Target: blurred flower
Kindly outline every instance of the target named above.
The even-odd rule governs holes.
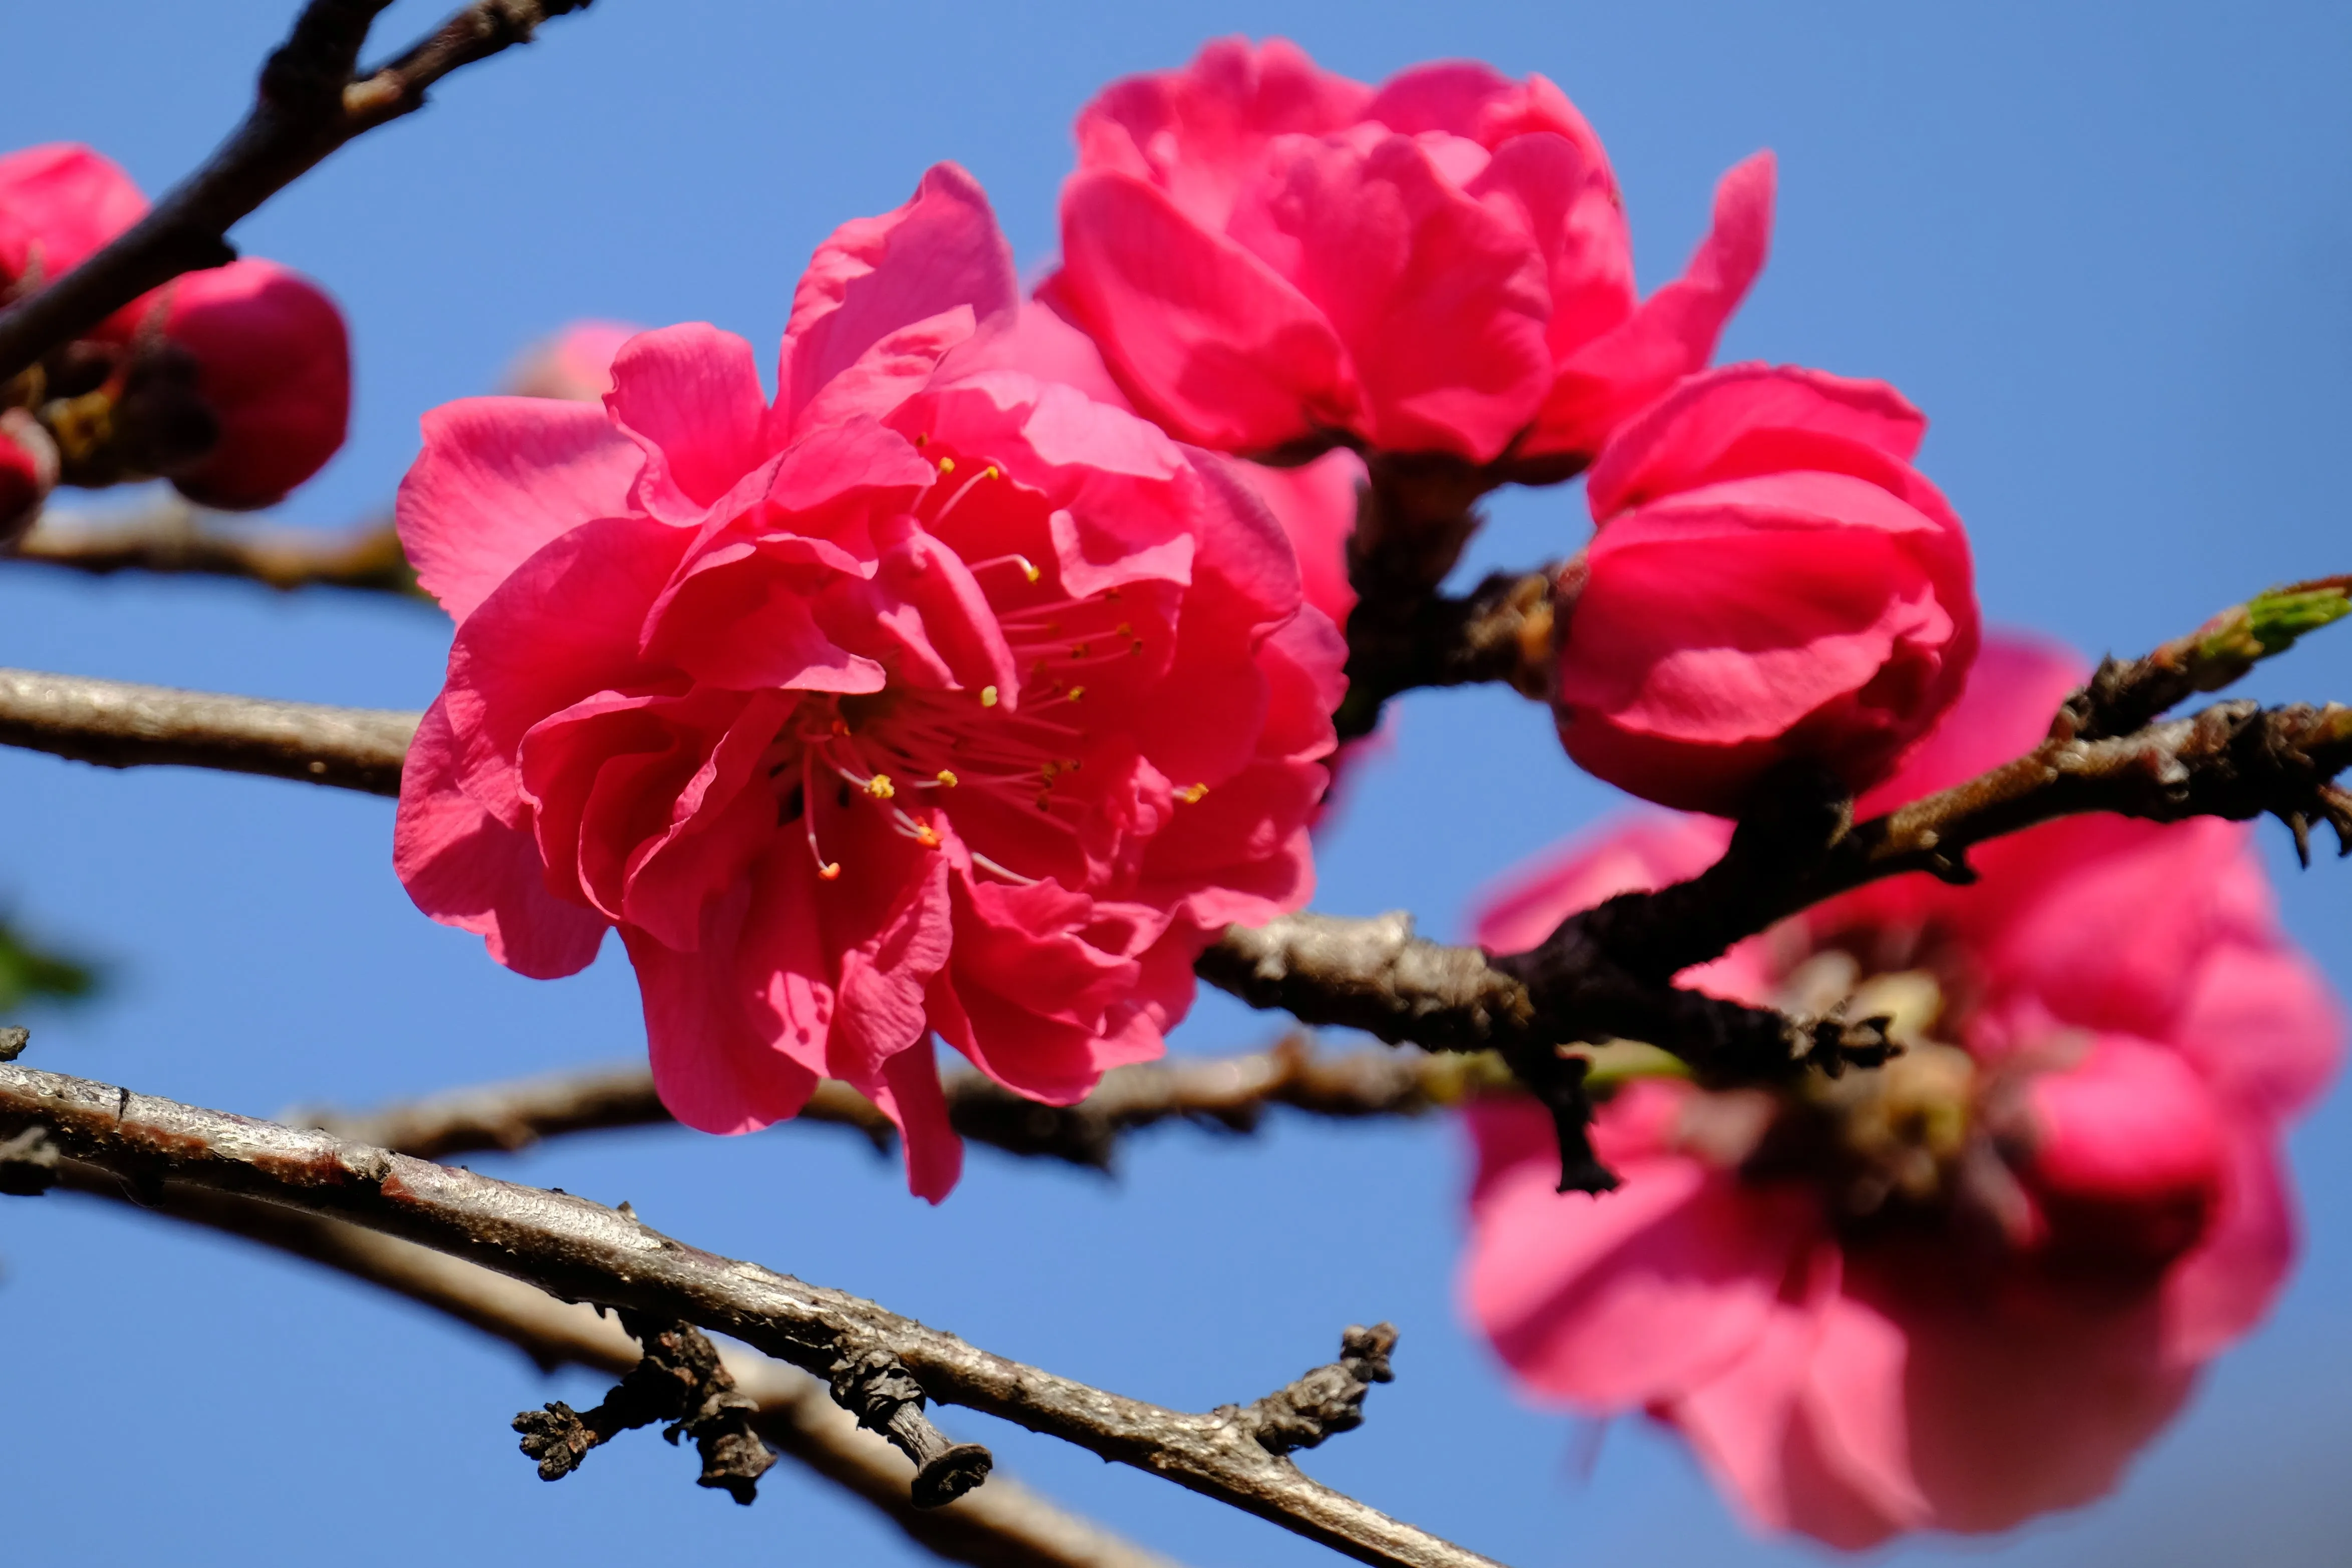
[[[1129,79],[1106,89],[1078,117],[1079,163],[1062,196],[1064,262],[1045,292],[1100,342],[1114,372],[1142,410],[1182,438],[1250,456],[1345,443],[1393,453],[1435,452],[1550,479],[1579,468],[1619,421],[1710,358],[1719,330],[1763,264],[1774,181],[1769,154],[1734,168],[1718,190],[1714,227],[1681,280],[1638,302],[1619,192],[1598,138],[1560,90],[1539,75],[1517,83],[1474,62],[1420,66],[1375,89],[1320,70],[1291,43],[1212,42],[1188,68]]]
[[[200,504],[226,510],[246,510],[272,505],[317,472],[341,447],[346,436],[351,395],[351,368],[347,331],[339,308],[316,284],[277,263],[247,258],[221,268],[184,274],[152,295],[125,340],[134,366],[159,342],[192,359],[195,395],[217,435],[201,458],[166,469],[177,489]]]
[[[1342,653],[1328,622],[1303,605],[1290,548],[1219,458],[1185,451],[1143,420],[1018,367],[1028,353],[1010,254],[971,177],[945,163],[897,212],[845,225],[818,251],[796,294],[772,404],[742,340],[699,324],[643,333],[620,353],[604,405],[487,397],[436,409],[399,500],[400,533],[423,582],[459,621],[446,689],[425,717],[404,776],[395,865],[420,909],[486,937],[500,963],[542,978],[581,969],[616,924],[639,974],[657,1086],[679,1120],[711,1131],[743,1131],[795,1113],[821,1074],[856,1084],[902,1127],[912,1189],[938,1200],[961,1169],[929,1041],[934,1031],[1008,1088],[1053,1104],[1076,1101],[1113,1065],[1153,1057],[1192,994],[1192,961],[1223,926],[1299,906],[1312,881],[1305,824],[1321,791]]]
[[[2290,1268],[2295,1245],[2279,1142],[2336,1068],[2344,1024],[2324,981],[2280,931],[2248,826],[2205,818],[2168,826],[2097,816],[2052,823],[1973,850],[1982,882],[1958,889],[1915,874],[1827,901],[1682,979],[1736,1000],[1889,1016],[1908,1050],[1884,1068],[1764,1089],[1711,1092],[1687,1081],[1640,1079],[1601,1107],[1596,1137],[1625,1186],[1600,1201],[1556,1194],[1549,1120],[1529,1104],[1490,1100],[1470,1116],[1480,1157],[1464,1289],[1469,1312],[1528,1388],[1598,1415],[1639,1409],[1681,1432],[1752,1521],[1856,1549],[1915,1529],[1988,1531],[2098,1496],[2182,1404],[2201,1364],[2258,1321]],[[1517,879],[1486,910],[1479,940],[1497,951],[1532,946],[1562,916],[1624,889],[1654,887],[1702,869],[1728,838],[1724,823],[1650,816],[1554,856]],[[1995,640],[1947,724],[1863,809],[1874,812],[1960,781],[2035,745],[2083,667],[2043,647]]]
[[[1909,463],[1927,423],[1891,386],[1799,369],[1742,363],[1689,378],[1628,425],[1601,455],[1587,485],[1597,536],[1562,574],[1555,709],[1564,746],[1586,770],[1638,795],[1675,807],[1736,815],[1758,775],[1788,757],[1821,762],[1857,790],[1881,780],[1957,700],[1980,636],[1967,538],[1948,502]]]
[[[53,142],[0,155],[0,300],[18,287],[37,287],[56,279],[143,216],[149,206],[142,194],[118,165],[83,144]]]
[[[526,349],[509,369],[505,386],[512,395],[594,403],[613,389],[612,363],[623,345],[643,330],[632,324],[599,320],[573,321]]]
[[[59,458],[56,443],[33,416],[18,407],[0,409],[0,548],[11,544],[33,526],[58,477]]]

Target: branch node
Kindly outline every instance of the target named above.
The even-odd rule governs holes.
[[[982,1444],[953,1444],[923,1414],[927,1397],[919,1383],[894,1353],[875,1347],[836,1361],[830,1369],[832,1392],[835,1401],[856,1416],[860,1426],[883,1435],[918,1467],[910,1493],[917,1507],[929,1509],[943,1506],[980,1486],[992,1468],[992,1454]]]
[[[1318,1446],[1330,1436],[1363,1425],[1363,1403],[1372,1384],[1394,1380],[1389,1358],[1399,1336],[1395,1325],[1384,1321],[1368,1328],[1352,1324],[1343,1331],[1340,1360],[1310,1370],[1286,1386],[1243,1407],[1225,1406],[1223,1411],[1267,1452],[1277,1457]]]
[[[774,1460],[752,1426],[757,1406],[738,1391],[708,1338],[688,1324],[659,1321],[624,1310],[621,1324],[642,1346],[645,1355],[600,1404],[584,1414],[560,1401],[518,1415],[512,1423],[524,1454],[537,1461],[541,1479],[555,1481],[577,1469],[589,1451],[625,1431],[665,1421],[671,1423],[663,1435],[671,1445],[691,1437],[704,1464],[698,1485],[728,1491],[739,1505],[754,1501],[757,1481]]]

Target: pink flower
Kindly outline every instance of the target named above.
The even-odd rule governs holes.
[[[395,864],[420,909],[486,937],[499,962],[536,977],[577,971],[617,925],[638,973],[657,1086],[678,1119],[710,1131],[745,1131],[794,1114],[822,1074],[856,1084],[904,1130],[911,1187],[937,1201],[961,1169],[929,1041],[934,1032],[1004,1085],[1048,1103],[1075,1102],[1113,1065],[1154,1057],[1192,995],[1191,961],[1223,925],[1297,907],[1312,883],[1305,824],[1321,790],[1342,653],[1328,620],[1302,605],[1291,553],[1269,518],[1217,458],[1187,451],[1137,417],[1018,368],[1020,310],[1010,255],[970,176],[942,163],[897,212],[845,225],[818,251],[795,296],[773,402],[761,393],[749,344],[703,324],[646,332],[621,351],[603,408],[519,397],[474,399],[436,410],[399,501],[401,535],[422,580],[459,621],[446,688],[420,731],[404,780]]]
[[[83,144],[53,142],[0,155],[0,300],[19,285],[37,286],[56,279],[143,216],[149,206],[142,194],[118,165]]]
[[[0,408],[0,549],[12,544],[34,525],[58,478],[60,455],[55,442],[36,419],[22,408]]]
[[[1188,68],[1116,82],[1079,113],[1079,164],[1062,195],[1064,263],[1046,293],[1097,341],[1139,409],[1184,439],[1251,456],[1343,443],[1391,452],[1438,452],[1552,478],[1580,468],[1619,421],[1708,360],[1723,323],[1762,267],[1774,181],[1769,154],[1738,165],[1718,189],[1715,226],[1681,280],[1638,302],[1618,189],[1598,139],[1560,90],[1538,75],[1520,84],[1473,62],[1423,65],[1375,89],[1320,70],[1291,43],[1212,42]]]
[[[2167,826],[2101,816],[2053,823],[1979,849],[1982,882],[1963,890],[1909,876],[1830,901],[1683,979],[1733,999],[1891,1013],[1911,1048],[1885,1068],[1775,1089],[1707,1092],[1686,1081],[1639,1079],[1601,1106],[1595,1133],[1625,1186],[1600,1201],[1556,1194],[1547,1118],[1523,1103],[1488,1102],[1470,1117],[1480,1156],[1464,1289],[1469,1312],[1528,1388],[1599,1415],[1640,1409],[1682,1433],[1750,1521],[1857,1549],[1906,1530],[1992,1531],[2098,1496],[2182,1404],[2200,1365],[2257,1322],[2291,1266],[2295,1244],[2280,1139],[2335,1070],[2344,1023],[2324,981],[2280,931],[2248,826],[2205,818]],[[1718,853],[1729,829],[1707,819],[1651,816],[1541,863],[1488,908],[1479,939],[1498,951],[1530,946],[1559,918],[1614,892],[1689,876]],[[1864,807],[1874,811],[1956,782],[2032,746],[2083,668],[2031,644],[1994,641],[1952,719]]]
[[[612,363],[623,345],[643,330],[628,323],[600,320],[585,320],[572,322],[525,350],[507,374],[507,390],[514,395],[595,403],[613,389]]]
[[[1957,700],[1980,636],[1967,539],[1948,503],[1910,464],[1926,420],[1890,386],[1800,369],[1742,363],[1691,377],[1620,431],[1593,467],[1587,492],[1599,533],[1564,574],[1555,709],[1563,745],[1583,768],[1644,798],[1683,809],[1737,814],[1757,776],[1787,757],[1815,759],[1860,790],[1885,777]]]
[[[134,360],[151,353],[150,335],[187,355],[194,369],[194,392],[217,433],[200,458],[168,469],[174,487],[200,504],[226,510],[247,510],[274,504],[317,472],[340,449],[347,431],[351,393],[349,339],[340,310],[317,284],[274,262],[247,258],[220,268],[184,274],[125,311],[129,323],[109,328]]]

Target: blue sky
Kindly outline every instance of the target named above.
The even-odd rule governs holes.
[[[338,525],[383,503],[414,451],[422,410],[486,386],[521,343],[574,315],[712,321],[772,342],[809,248],[840,220],[896,205],[932,160],[958,159],[986,183],[1024,264],[1047,259],[1071,112],[1114,74],[1178,63],[1216,33],[1288,34],[1331,67],[1372,79],[1425,58],[1470,55],[1559,79],[1601,130],[1623,178],[1646,283],[1680,267],[1720,170],[1759,145],[1779,152],[1782,196],[1773,260],[1724,351],[1893,380],[1936,421],[1921,461],[1970,521],[1989,611],[2098,649],[2140,649],[2266,583],[2352,567],[2341,486],[2352,407],[2351,13],[2339,6],[1450,4],[798,5],[604,0],[523,50],[452,78],[425,112],[341,153],[238,230],[240,243],[322,279],[351,314],[359,376],[352,442],[283,516]],[[944,1209],[926,1209],[856,1141],[814,1128],[726,1142],[661,1131],[577,1140],[487,1169],[635,1205],[663,1230],[866,1295],[1055,1370],[1181,1406],[1251,1397],[1329,1354],[1346,1321],[1400,1323],[1399,1381],[1307,1468],[1376,1504],[1516,1564],[1803,1562],[1805,1549],[1749,1543],[1675,1445],[1628,1423],[1592,1445],[1564,1417],[1523,1407],[1458,1323],[1451,1292],[1464,1155],[1444,1123],[1333,1128],[1280,1120],[1250,1142],[1176,1129],[1135,1140],[1118,1183],[982,1153]],[[587,1565],[701,1551],[876,1563],[928,1561],[854,1504],[781,1466],[750,1510],[691,1486],[690,1460],[642,1435],[551,1488],[512,1449],[516,1408],[593,1393],[410,1309],[290,1263],[66,1199],[0,1206],[0,1326],[9,1343],[7,1474],[15,1553],[64,1556],[102,1509],[121,1558],[232,1563],[326,1545],[353,1565],[545,1551]],[[163,771],[121,774],[0,752],[0,897],[30,927],[109,961],[110,998],[36,1024],[35,1064],[243,1111],[379,1098],[641,1051],[634,990],[617,951],[572,982],[520,981],[414,911],[390,874],[387,804],[288,784]],[[2352,1103],[2339,1090],[2296,1139],[2310,1257],[2271,1323],[2214,1369],[2194,1405],[2107,1503],[1999,1542],[1911,1547],[1903,1561],[2330,1563],[2352,1519],[2336,1463],[2352,1430]],[[217,584],[83,580],[0,569],[0,663],[318,700],[419,707],[436,688],[447,630],[427,608]],[[1415,696],[1322,857],[1323,907],[1359,913],[1403,905],[1448,935],[1477,886],[1612,803],[1563,763],[1538,710],[1479,691]],[[68,137],[95,142],[159,192],[232,123],[294,0],[0,2],[0,148]],[[1328,1554],[1167,1486],[963,1412],[949,1416],[1011,1470],[1193,1564],[1306,1564]],[[2278,829],[2265,834],[2291,925],[2341,983],[2352,981],[2352,865],[2295,874]],[[1574,547],[1579,498],[1558,490],[1502,497],[1473,565],[1528,563]],[[2335,632],[2258,677],[2261,696],[2352,699],[2352,632]],[[1178,1042],[1190,1051],[1260,1044],[1277,1024],[1212,997]],[[388,45],[429,26],[438,8],[400,0],[378,29]],[[133,1471],[108,1459],[127,1426],[147,1447]]]

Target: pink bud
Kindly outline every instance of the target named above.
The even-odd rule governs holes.
[[[56,444],[31,415],[19,408],[0,409],[0,548],[12,544],[31,527],[58,478],[60,459]]]
[[[0,297],[21,283],[52,281],[142,217],[149,204],[121,167],[84,145],[51,142],[0,156]]]
[[[196,359],[198,392],[219,427],[219,439],[202,459],[170,475],[181,492],[203,505],[243,510],[272,504],[317,472],[342,444],[348,424],[351,376],[347,332],[338,307],[317,285],[270,261],[247,258],[220,268],[186,274],[161,291],[162,335]]]
[[[572,322],[528,347],[509,368],[505,387],[512,395],[590,403],[600,402],[614,384],[611,365],[623,344],[644,330],[632,324],[603,320],[585,320]]]
[[[1858,792],[1883,779],[1957,700],[1979,637],[1967,542],[1957,516],[1908,460],[1926,423],[1891,387],[1795,369],[1746,364],[1694,375],[1628,424],[1601,454],[1587,488],[1600,531],[1562,579],[1563,624],[1555,705],[1563,744],[1583,768],[1643,797],[1682,808],[1737,816],[1758,776],[1784,759],[1820,763]]]

